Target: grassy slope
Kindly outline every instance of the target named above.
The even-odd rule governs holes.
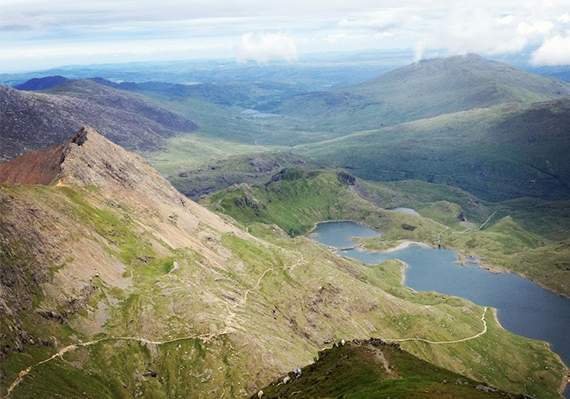
[[[141,396],[152,398],[181,397],[244,397],[291,368],[308,364],[326,340],[417,335],[443,340],[472,335],[480,329],[481,308],[461,300],[432,293],[414,293],[400,285],[400,270],[396,262],[370,268],[343,259],[303,238],[291,239],[266,226],[252,225],[250,231],[259,238],[225,233],[220,237],[203,225],[195,234],[216,252],[207,255],[184,247],[175,248],[163,240],[157,230],[140,230],[141,223],[148,225],[148,215],[131,211],[129,202],[110,202],[99,197],[98,191],[71,188],[1,188],[14,202],[24,198],[37,213],[47,208],[58,215],[58,224],[45,234],[58,235],[57,225],[75,231],[87,247],[101,246],[97,256],[109,257],[125,266],[125,275],[133,281],[130,286],[119,288],[94,278],[96,288],[86,307],[62,323],[35,317],[29,328],[34,337],[56,336],[57,342],[45,346],[31,343],[2,362],[2,384],[5,388],[21,369],[54,353],[55,348],[94,337],[113,336],[140,336],[152,339],[168,339],[229,328],[228,332],[208,339],[196,338],[158,346],[121,341],[109,341],[75,351],[35,369],[13,393],[15,399],[51,394],[67,397],[106,398]],[[543,343],[517,337],[503,330],[490,318],[489,332],[480,339],[457,345],[430,347],[424,344],[406,343],[404,348],[429,361],[511,391],[523,390],[546,398],[555,397],[564,368]],[[246,304],[237,306],[246,289],[251,290]],[[49,296],[35,306],[53,307]],[[66,273],[67,263],[54,268],[54,273]],[[102,314],[107,316],[100,329],[94,328]],[[85,259],[67,259],[70,265]],[[218,254],[229,258],[220,264]],[[172,273],[175,260],[180,266]],[[145,374],[148,370],[156,372],[156,376]]]
[[[394,245],[398,240],[409,239],[423,241],[436,246],[440,237],[443,245],[455,248],[465,255],[480,256],[485,264],[518,272],[561,293],[570,295],[568,229],[570,224],[565,203],[541,203],[542,209],[534,213],[530,210],[533,200],[502,203],[486,203],[456,189],[424,183],[404,182],[386,184],[374,183],[362,183],[355,187],[343,185],[334,173],[315,173],[296,176],[264,186],[234,188],[212,196],[211,201],[213,207],[228,214],[243,223],[261,222],[277,224],[292,235],[302,234],[311,229],[315,222],[330,219],[351,219],[361,221],[384,232],[382,237],[367,241],[370,247],[380,249]],[[384,207],[410,206],[418,209],[424,217],[409,216],[382,210],[356,192],[364,192],[377,205]],[[479,230],[480,225],[496,211],[487,228]],[[458,216],[462,210],[470,222],[460,223]],[[550,208],[555,208],[557,212],[544,219]],[[413,231],[403,228],[404,224],[415,226]],[[549,236],[541,236],[540,232],[553,230]]]
[[[187,134],[167,139],[165,147],[163,150],[147,154],[146,158],[162,175],[170,179],[180,173],[203,166],[209,163],[228,158],[232,156],[248,154],[253,154],[270,151],[279,148],[256,145],[243,144],[204,136],[196,134]]]
[[[373,131],[357,133],[337,139],[297,148],[299,153],[326,164],[347,167],[360,177],[375,180],[405,180],[414,179],[456,186],[485,199],[500,200],[528,196],[555,199],[566,198],[569,192],[570,172],[566,158],[570,137],[567,130],[570,100],[535,104],[527,107],[500,106],[444,115]]]
[[[268,151],[272,147],[252,146],[195,136],[185,135],[169,140],[166,152],[157,152],[149,155],[149,160],[179,191],[192,198],[198,198],[233,185],[242,183],[259,184],[266,182],[276,173],[285,167],[305,167],[309,163],[303,158],[287,152]]]
[[[480,384],[446,370],[438,368],[409,354],[398,347],[373,341],[355,341],[320,352],[317,361],[313,364],[304,368],[300,378],[291,373],[292,379],[288,384],[280,384],[280,380],[263,389],[263,398],[288,398],[292,397],[309,398],[323,398],[340,397],[350,399],[377,399],[389,397],[394,399],[423,398],[463,398],[467,399],[486,398],[507,398],[512,396],[499,391],[484,393]]]
[[[427,60],[394,70],[372,80],[356,85],[323,92],[317,92],[298,95],[280,105],[280,113],[304,117],[308,127],[321,128],[325,127],[340,134],[350,131],[369,129],[466,110],[508,103],[527,103],[535,101],[543,101],[570,94],[570,86],[562,82],[517,70],[505,64],[489,61],[475,55],[469,55],[438,59]]]

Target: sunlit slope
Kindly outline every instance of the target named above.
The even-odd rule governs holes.
[[[488,398],[515,398],[515,396],[467,379],[461,376],[434,366],[415,357],[395,346],[376,340],[349,342],[321,352],[315,363],[302,369],[300,376],[292,372],[288,375],[290,382],[283,384],[283,378],[262,389],[264,398],[287,398],[291,397],[314,398],[322,398],[339,397],[355,399],[377,399],[389,397],[394,399],[461,398],[465,399]]]
[[[383,232],[382,236],[369,243],[372,248],[382,249],[397,245],[399,240],[406,239],[425,242],[432,245],[442,244],[459,250],[462,254],[483,257],[488,265],[521,273],[560,293],[570,295],[568,230],[570,226],[567,201],[554,202],[522,200],[497,203],[487,202],[452,187],[413,181],[394,183],[373,183],[355,179],[343,172],[309,171],[289,169],[280,173],[269,184],[254,186],[242,185],[212,195],[209,200],[211,207],[227,214],[246,225],[257,222],[276,224],[292,235],[305,234],[318,222],[325,220],[346,219],[361,221]],[[402,207],[416,207],[422,217],[392,212],[384,208]]]

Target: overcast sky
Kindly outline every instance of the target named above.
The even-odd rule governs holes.
[[[496,55],[532,49],[531,61],[538,65],[555,65],[570,64],[570,0],[486,0],[472,1],[454,0],[444,1],[410,0],[396,1],[374,0],[185,0],[0,0],[0,72],[32,70],[59,65],[154,60],[168,60],[194,58],[234,58],[240,61],[266,62],[276,60],[294,62],[305,54],[316,52],[379,49],[411,49],[419,60],[427,50],[443,50],[451,54],[474,52],[484,55]]]

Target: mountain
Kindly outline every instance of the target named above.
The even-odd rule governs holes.
[[[62,76],[57,75],[53,76],[49,76],[38,78],[33,78],[23,83],[14,86],[14,88],[18,90],[31,91],[37,91],[46,90],[60,85],[70,80]]]
[[[464,399],[489,398],[525,398],[521,395],[512,395],[476,382],[467,380],[461,376],[436,367],[400,349],[398,345],[388,344],[381,341],[373,340],[348,342],[320,352],[316,362],[300,370],[300,375],[293,372],[262,389],[263,397],[269,399],[286,398],[294,396],[305,398],[340,398],[345,397],[375,399],[391,398],[396,399],[419,398],[460,398]],[[286,384],[281,383],[287,376],[291,380]],[[250,399],[259,399],[256,394]],[[351,380],[351,384],[345,383]]]
[[[549,199],[565,199],[570,195],[570,169],[566,157],[570,149],[570,98],[525,105],[505,105],[448,114],[346,136],[298,148],[298,153],[321,163],[347,168],[360,177],[372,180],[404,180],[415,179],[459,187],[481,198],[495,201],[527,196]]]
[[[566,65],[560,66],[545,66],[532,68],[531,71],[538,74],[568,82],[570,81],[570,66]]]
[[[131,149],[144,150],[158,149],[163,144],[164,138],[172,136],[180,132],[187,132],[195,129],[196,125],[191,121],[148,102],[140,96],[117,90],[89,81],[67,81],[51,88],[51,92],[28,92],[0,86],[0,159],[8,159],[28,150],[59,143],[83,125],[92,125],[112,140]]]
[[[302,94],[285,101],[279,108],[279,112],[308,119],[307,123],[311,126],[325,127],[337,131],[372,129],[394,124],[477,108],[489,107],[506,103],[524,103],[542,101],[570,95],[570,85],[560,81],[521,71],[508,65],[493,61],[471,54],[471,55],[425,60],[389,72],[375,79],[356,85],[327,91]]]
[[[321,349],[337,341],[379,337],[420,336],[446,342],[481,332],[483,314],[487,332],[461,344],[425,346],[423,342],[404,342],[401,348],[435,364],[505,390],[555,398],[565,369],[558,358],[542,343],[515,336],[502,329],[491,313],[467,301],[431,293],[415,293],[402,286],[401,266],[394,262],[370,268],[343,258],[304,237],[292,239],[276,226],[257,224],[244,231],[233,220],[218,215],[181,195],[139,156],[124,150],[93,130],[86,127],[64,143],[6,162],[0,170],[0,309],[0,393],[9,398],[51,397],[78,398],[156,397],[229,398],[247,397],[289,370],[309,364]],[[401,324],[402,317],[415,322]],[[497,368],[502,373],[488,373]]]

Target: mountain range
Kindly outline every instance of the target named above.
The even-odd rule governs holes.
[[[521,71],[505,64],[485,59],[477,55],[471,55],[425,60],[386,73],[375,79],[351,86],[337,88],[332,90],[302,94],[294,96],[280,104],[278,112],[306,119],[309,126],[325,127],[334,131],[375,129],[404,122],[478,108],[484,108],[507,103],[528,103],[548,100],[570,95],[570,85],[564,82]]]

